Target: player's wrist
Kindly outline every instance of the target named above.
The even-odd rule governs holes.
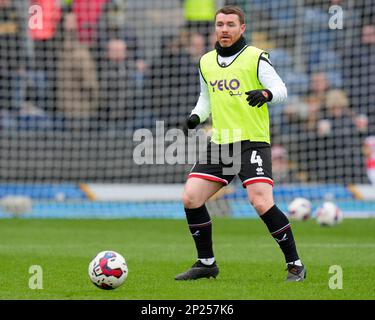
[[[267,100],[268,101],[272,101],[273,97],[273,96],[272,92],[268,89],[264,89],[262,93]]]
[[[197,114],[194,114],[190,115],[187,121],[187,127],[190,129],[195,129],[200,123],[200,119],[198,115]]]

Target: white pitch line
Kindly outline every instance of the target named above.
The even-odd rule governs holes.
[[[301,243],[297,243],[298,248],[299,247],[314,248],[375,248],[375,242],[373,243],[349,244],[327,243],[311,243],[307,244]],[[263,248],[268,248],[273,247],[276,245],[270,244],[247,244],[244,246],[248,247]],[[225,244],[219,244],[220,247],[229,247],[234,246],[228,243],[227,243]]]

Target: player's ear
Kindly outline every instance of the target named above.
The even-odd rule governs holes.
[[[245,31],[246,29],[246,24],[243,24],[240,26],[241,30],[242,35]]]

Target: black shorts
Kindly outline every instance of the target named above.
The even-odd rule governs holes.
[[[187,178],[195,177],[220,182],[226,185],[230,183],[237,174],[241,180],[244,188],[250,184],[261,182],[273,185],[271,155],[271,147],[268,143],[262,142],[241,141],[232,144],[220,145],[213,143],[209,143],[205,154],[195,163]]]

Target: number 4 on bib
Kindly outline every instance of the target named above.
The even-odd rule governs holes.
[[[252,152],[250,161],[253,165],[253,163],[257,163],[259,165],[257,166],[262,166],[262,160],[260,155],[257,155],[257,151],[255,150],[253,151]]]

